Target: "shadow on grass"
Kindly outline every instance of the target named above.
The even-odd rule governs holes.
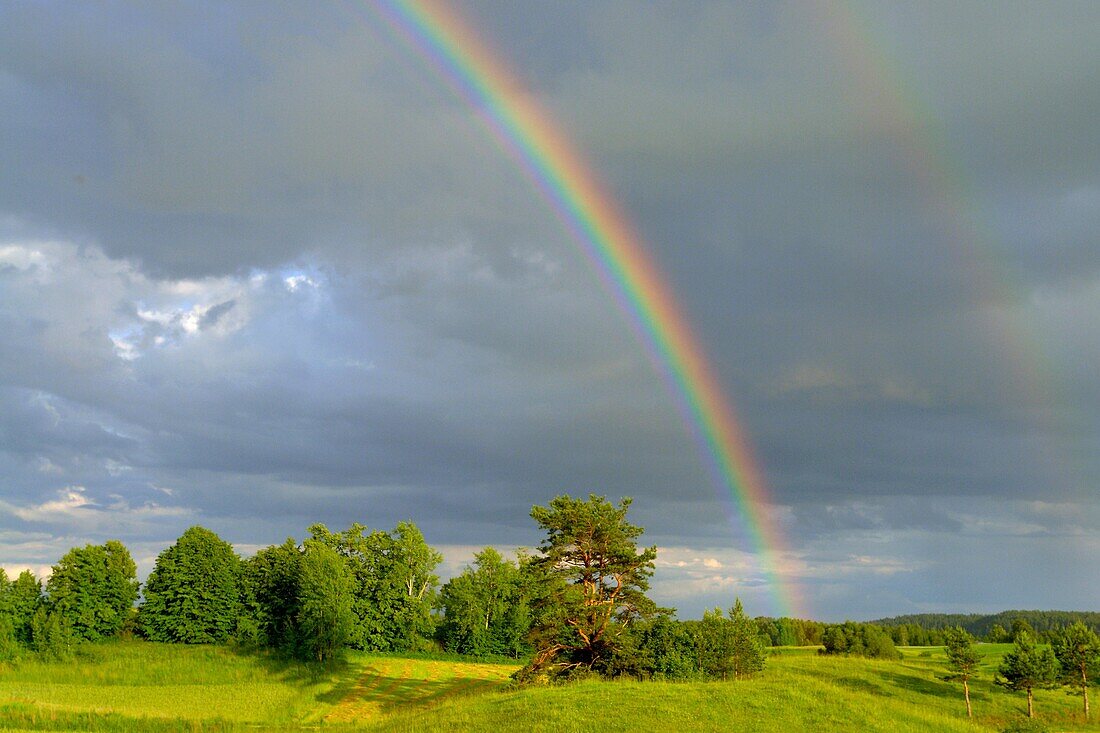
[[[233,655],[256,662],[269,674],[284,682],[308,685],[338,678],[347,678],[350,667],[345,654],[341,652],[334,658],[324,662],[304,661],[285,653],[269,649],[227,646],[226,650]]]
[[[376,669],[368,668],[351,686],[344,686],[318,697],[323,701],[337,704],[338,708],[333,713],[331,717],[349,719],[363,712],[387,713],[396,708],[404,709],[428,705],[451,697],[491,690],[498,686],[495,681],[477,677],[456,677],[440,680],[417,678],[408,678],[382,674]]]
[[[883,670],[880,674],[885,681],[902,689],[921,694],[939,697],[953,697],[962,695],[962,688],[961,683],[954,683],[912,675],[903,674]]]
[[[876,685],[861,678],[853,677],[838,677],[833,681],[838,685],[852,691],[878,696],[890,696],[888,692]]]

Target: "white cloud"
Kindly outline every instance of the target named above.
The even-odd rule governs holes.
[[[291,292],[296,292],[305,287],[315,288],[319,286],[318,282],[307,275],[300,273],[284,277],[284,283],[287,290]]]
[[[0,245],[0,272],[7,268],[18,270],[24,272],[35,270],[45,273],[49,266],[49,259],[36,244],[14,244]]]
[[[318,273],[293,271],[274,280],[266,270],[255,270],[246,275],[199,278],[159,278],[144,274],[136,262],[108,257],[98,246],[54,241],[0,240],[0,273],[5,279],[0,296],[0,309],[20,314],[22,322],[35,324],[33,353],[54,362],[110,366],[108,354],[122,366],[131,365],[152,350],[169,351],[216,339],[226,339],[248,328],[256,318],[277,309],[296,309],[314,314],[321,302],[315,298],[304,301],[285,298],[285,294],[319,289],[323,281]],[[49,278],[44,280],[40,274],[48,270]]]
[[[26,522],[76,529],[82,532],[95,532],[103,530],[114,533],[148,528],[150,522],[160,519],[185,517],[193,513],[190,509],[180,506],[163,506],[155,502],[149,501],[134,507],[121,495],[111,493],[109,503],[98,502],[89,497],[87,489],[80,485],[71,485],[56,491],[56,497],[37,504],[22,505],[0,500],[0,511]]]
[[[60,490],[57,499],[49,500],[40,504],[22,507],[8,505],[10,513],[25,521],[38,522],[46,522],[55,521],[61,518],[79,516],[80,510],[96,506],[85,494],[85,486],[73,485]]]

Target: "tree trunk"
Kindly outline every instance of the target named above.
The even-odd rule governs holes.
[[[1027,689],[1027,695],[1028,715],[1029,719],[1034,717],[1033,702],[1033,691],[1030,685]]]
[[[1082,682],[1084,714],[1087,722],[1090,714],[1088,692],[1088,683],[1086,674],[1083,670],[1082,675]]]
[[[967,680],[963,680],[964,688],[964,694],[965,698],[968,717],[972,717],[972,710],[969,692],[968,684]]]

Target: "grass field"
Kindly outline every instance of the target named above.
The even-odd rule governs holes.
[[[985,658],[983,675],[971,685],[976,720],[966,721],[960,686],[938,680],[945,664],[942,649],[908,648],[902,662],[820,657],[808,649],[786,649],[770,657],[767,672],[753,680],[734,682],[585,682],[558,688],[512,689],[507,684],[513,665],[348,654],[344,663],[322,670],[220,647],[186,647],[137,642],[82,646],[77,659],[69,663],[24,662],[0,670],[0,730],[187,731],[286,730],[469,731],[677,731],[889,731],[997,731],[1024,715],[1024,698],[991,685],[992,671],[1009,645],[980,645]],[[1098,719],[1087,725],[1080,716],[1080,698],[1056,690],[1036,692],[1037,711],[1052,731],[1100,731]]]

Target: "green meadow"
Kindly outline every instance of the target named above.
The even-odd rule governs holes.
[[[981,644],[984,672],[971,686],[976,719],[966,720],[960,685],[939,680],[945,666],[942,648],[904,648],[901,662],[817,656],[814,649],[784,648],[770,655],[766,672],[750,680],[723,682],[646,682],[589,680],[561,686],[516,689],[508,684],[514,665],[440,659],[393,657],[350,652],[339,662],[320,668],[220,646],[182,646],[133,641],[83,645],[74,661],[47,663],[28,659],[0,671],[0,730],[129,731],[222,731],[255,730],[500,731],[502,727],[527,731],[829,731],[999,731],[1025,715],[1024,697],[991,685],[992,671],[1010,645]],[[1037,713],[1051,731],[1100,731],[1100,720],[1083,721],[1080,700],[1060,689],[1036,692]]]

